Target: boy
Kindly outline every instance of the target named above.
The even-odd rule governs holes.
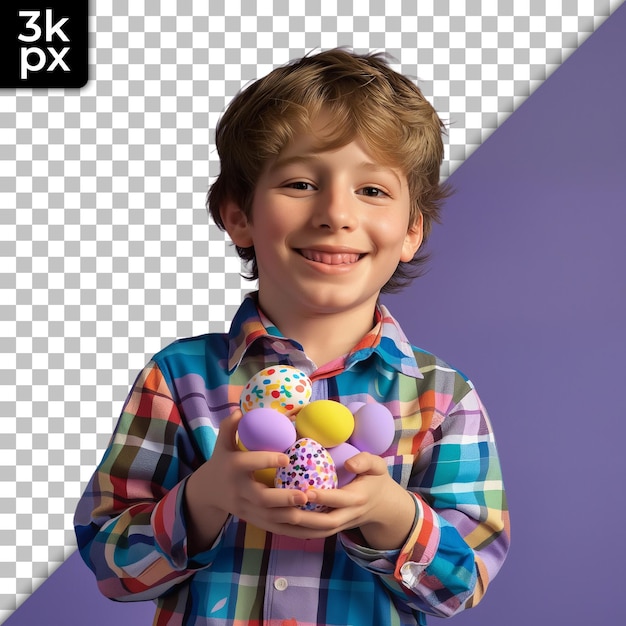
[[[212,334],[178,341],[157,354],[135,381],[112,440],[76,511],[76,531],[81,555],[96,574],[103,594],[118,600],[157,600],[155,624],[316,625],[357,625],[426,624],[426,614],[450,616],[477,603],[502,564],[508,548],[508,518],[496,450],[488,418],[470,382],[435,357],[411,346],[388,311],[378,301],[381,292],[399,288],[412,278],[423,259],[418,253],[446,193],[438,183],[443,150],[441,121],[413,83],[391,69],[380,55],[359,55],[332,49],[277,69],[238,94],[221,119],[215,136],[222,169],[207,198],[213,220],[227,232],[258,282],[258,291],[245,297],[228,334]],[[253,373],[274,364],[291,364],[306,372],[313,381],[313,399],[383,403],[395,418],[395,440],[383,457],[360,453],[346,463],[358,477],[342,489],[304,492],[268,487],[252,478],[254,470],[284,466],[288,456],[271,452],[241,452],[235,444],[240,392]],[[307,501],[329,507],[325,514],[301,509]]]

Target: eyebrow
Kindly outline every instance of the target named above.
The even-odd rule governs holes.
[[[279,168],[288,166],[294,164],[302,163],[305,164],[320,159],[317,155],[313,153],[309,154],[301,155],[296,155],[289,157],[278,157],[274,162],[270,164],[270,170],[275,170]]]
[[[402,186],[401,180],[396,171],[391,167],[376,163],[367,161],[359,163],[359,168],[374,172],[389,173],[393,175],[399,185]]]
[[[306,164],[319,160],[319,157],[317,153],[309,153],[302,155],[295,155],[290,157],[278,158],[270,166],[269,170],[274,171],[280,168],[295,164]],[[396,171],[392,168],[381,164],[369,161],[363,161],[357,165],[357,168],[373,172],[390,173],[395,179],[400,186],[402,186],[402,182]]]

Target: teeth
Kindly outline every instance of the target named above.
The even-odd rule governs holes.
[[[352,264],[358,262],[360,255],[357,253],[330,253],[311,250],[301,250],[302,255],[309,260],[325,264],[333,265],[348,264]]]

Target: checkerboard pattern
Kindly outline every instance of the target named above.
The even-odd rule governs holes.
[[[477,0],[454,2],[384,0],[311,2],[220,0],[166,0],[156,1],[99,0],[90,4],[90,82],[81,90],[0,90],[0,467],[0,623],[76,548],[71,522],[76,501],[107,444],[122,403],[135,376],[154,352],[175,338],[224,329],[250,284],[239,277],[240,262],[220,231],[209,221],[204,205],[208,185],[219,167],[213,144],[214,126],[227,103],[243,85],[293,58],[314,50],[346,45],[359,51],[386,50],[397,59],[396,69],[413,77],[449,125],[444,176],[450,175],[622,2],[607,0],[520,1]]]

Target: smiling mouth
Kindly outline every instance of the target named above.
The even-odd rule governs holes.
[[[330,252],[308,249],[298,249],[299,254],[308,260],[328,265],[349,265],[357,262],[365,255],[363,254],[350,252]]]

